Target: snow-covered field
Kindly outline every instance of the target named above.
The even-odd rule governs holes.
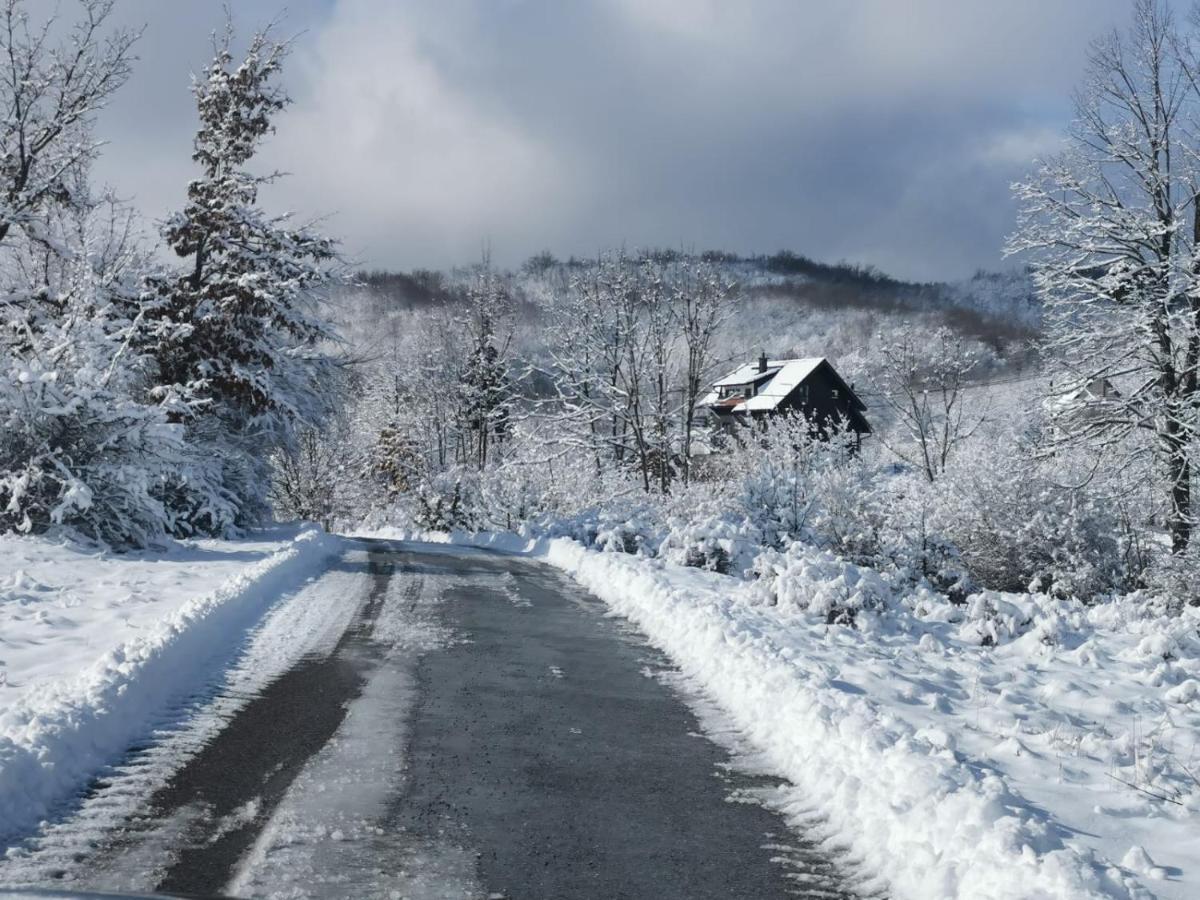
[[[809,827],[816,818],[834,843],[847,847],[900,898],[1200,897],[1200,786],[1190,773],[1200,773],[1200,660],[1196,610],[1160,620],[1119,604],[1087,607],[995,593],[960,608],[928,597],[910,597],[859,618],[858,628],[827,624],[820,603],[864,591],[886,591],[869,572],[825,557],[789,573],[791,589],[804,596],[767,606],[759,584],[619,553],[597,553],[566,539],[532,541],[512,535],[454,535],[451,541],[533,553],[570,573],[671,655],[693,687],[719,706],[773,771],[795,786],[781,808]],[[980,646],[980,628],[994,631],[995,646]]]
[[[316,530],[283,529],[240,541],[196,541],[166,551],[116,555],[40,538],[0,536],[0,845],[31,830],[49,813],[74,796],[100,768],[115,761],[134,742],[146,736],[165,707],[187,697],[233,658],[245,633],[269,607],[319,573],[344,543]]]

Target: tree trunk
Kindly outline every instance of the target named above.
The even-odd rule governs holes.
[[[1170,509],[1168,515],[1168,527],[1174,553],[1181,553],[1189,546],[1192,531],[1191,466],[1187,437],[1179,422],[1172,418],[1166,423],[1167,473],[1170,484]]]

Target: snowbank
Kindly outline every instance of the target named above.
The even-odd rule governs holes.
[[[327,558],[342,546],[340,539],[312,530],[277,532],[257,541],[199,542],[162,554],[102,555],[41,539],[6,536],[0,540],[0,613],[4,614],[0,643],[0,847],[27,832],[148,731],[168,706],[187,697],[236,652],[242,635],[271,604],[325,567]]]
[[[1095,742],[1122,743],[1122,735],[1089,720],[1125,673],[1089,668],[1064,650],[1052,658],[1037,655],[1048,646],[1043,628],[998,647],[983,647],[969,621],[921,622],[916,616],[881,614],[853,628],[827,624],[831,609],[868,609],[888,587],[846,565],[807,563],[784,589],[805,594],[800,605],[763,605],[760,585],[621,553],[598,553],[567,539],[535,540],[496,534],[420,537],[536,555],[571,574],[669,654],[691,680],[718,704],[776,771],[795,786],[796,808],[818,811],[835,841],[886,882],[891,896],[921,898],[1051,898],[1195,896],[1200,841],[1188,810],[1154,802],[1107,777],[1121,763]],[[976,618],[994,614],[996,634],[1025,624],[1018,604],[995,599],[977,604]],[[1185,677],[1174,688],[1174,713],[1194,738],[1200,731]],[[1131,683],[1112,701],[1115,710],[1149,687],[1130,676]],[[1147,637],[1125,633],[1129,652],[1111,646],[1115,658],[1137,653]],[[1083,658],[1108,655],[1094,635]]]

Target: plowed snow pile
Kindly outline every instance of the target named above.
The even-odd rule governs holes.
[[[235,653],[243,634],[271,604],[321,570],[340,542],[318,531],[290,529],[243,541],[197,541],[161,553],[109,554],[39,538],[0,536],[0,847],[25,834],[152,728],[165,706],[186,697]]]

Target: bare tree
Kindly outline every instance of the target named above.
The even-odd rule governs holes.
[[[646,424],[637,423],[634,430],[638,438],[637,448],[645,482],[654,479],[660,492],[667,493],[673,478],[673,446],[674,424],[680,411],[679,392],[673,390],[677,349],[680,339],[680,325],[670,271],[651,257],[645,257],[639,267],[638,289],[632,296],[638,308],[631,310],[631,321],[635,338],[628,346],[640,349],[640,359],[631,356],[628,372],[630,382],[639,382],[637,392],[645,397]]]
[[[1157,0],[1137,0],[1132,29],[1125,35],[1114,32],[1092,44],[1086,82],[1076,95],[1076,118],[1065,152],[1046,161],[1032,179],[1015,187],[1024,209],[1008,252],[1031,251],[1036,280],[1046,305],[1049,334],[1044,354],[1055,371],[1060,438],[1084,442],[1103,453],[1153,453],[1167,478],[1166,523],[1176,553],[1189,545],[1195,518],[1191,488],[1197,432],[1197,366],[1200,361],[1200,235],[1195,120],[1200,104],[1194,57],[1176,27],[1169,6]],[[1073,407],[1083,388],[1097,382],[1118,387],[1103,408],[1083,417]],[[1151,440],[1126,440],[1139,432],[1151,436]]]
[[[682,456],[684,481],[690,482],[692,444],[695,427],[695,412],[713,363],[714,340],[731,314],[737,288],[716,266],[706,262],[688,261],[676,284],[676,304],[686,355],[684,367]]]
[[[327,530],[331,529],[335,518],[343,511],[339,503],[339,487],[344,481],[346,451],[335,428],[325,431],[305,427],[299,431],[293,444],[276,452],[273,458],[273,475],[270,485],[270,497],[276,516],[316,522]]]
[[[35,232],[42,212],[48,204],[70,204],[77,175],[94,157],[101,144],[90,133],[94,117],[129,76],[133,46],[141,33],[121,29],[105,34],[114,0],[79,0],[80,15],[67,39],[56,45],[53,40],[58,24],[54,16],[39,24],[32,24],[24,0],[5,0],[0,8],[0,57],[4,63],[0,81],[0,227],[0,243],[6,239],[14,226]]]
[[[588,448],[598,471],[611,462],[622,463],[629,449],[627,413],[630,403],[622,388],[628,353],[626,344],[634,338],[626,310],[620,300],[634,290],[631,264],[623,252],[601,255],[594,265],[572,279],[567,289],[548,297],[547,341],[549,365],[544,373],[554,388],[554,395],[546,406],[552,416],[579,435],[578,442]]]
[[[548,407],[560,423],[573,423],[581,441],[589,447],[598,471],[608,462],[636,467],[645,490],[667,491],[681,471],[685,478],[694,430],[694,408],[711,366],[715,337],[728,316],[734,286],[717,269],[688,256],[646,254],[632,256],[620,251],[601,255],[597,262],[572,280],[569,290],[549,298],[547,342],[551,365],[545,373],[557,389]]]
[[[880,364],[872,385],[884,407],[890,410],[902,432],[899,439],[886,439],[886,444],[898,457],[921,470],[930,483],[935,481],[957,448],[972,435],[983,421],[983,416],[968,416],[964,404],[964,390],[978,359],[960,336],[943,327],[930,338],[920,336],[910,328],[905,328],[892,340],[881,337]]]

